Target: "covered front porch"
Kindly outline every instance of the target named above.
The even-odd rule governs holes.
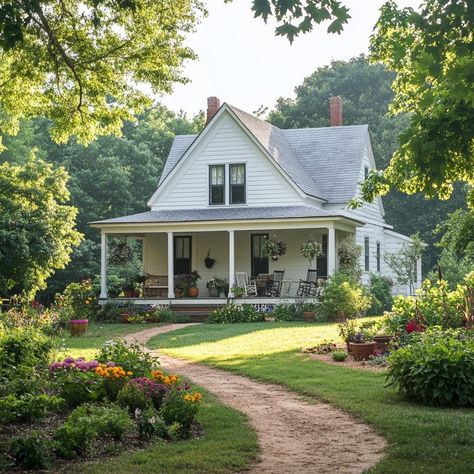
[[[133,304],[146,304],[189,307],[197,305],[221,305],[229,301],[259,305],[270,305],[285,302],[294,302],[301,299],[300,282],[307,279],[309,269],[315,271],[319,285],[338,268],[338,262],[336,257],[338,244],[345,239],[353,237],[357,223],[352,220],[340,217],[321,219],[280,219],[245,222],[200,222],[105,224],[101,224],[101,302],[127,302]],[[108,238],[119,235],[142,240],[142,271],[146,278],[139,296],[111,298],[107,289]],[[179,276],[194,271],[200,275],[196,283],[199,294],[195,297],[181,296],[177,283]],[[265,238],[285,242],[287,252],[274,260],[263,255],[262,248]],[[323,250],[323,254],[310,262],[301,255],[301,244],[308,240],[319,242]],[[257,292],[249,294],[236,294],[236,276],[241,279],[243,274],[257,286]],[[262,282],[263,276],[271,278],[278,272],[281,280],[279,292],[271,294],[265,293]],[[225,281],[229,291],[220,291],[218,296],[209,287],[209,282],[216,278]],[[313,300],[315,295],[305,295]]]

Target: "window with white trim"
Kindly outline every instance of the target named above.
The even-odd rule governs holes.
[[[364,239],[364,243],[365,271],[369,271],[370,269],[370,244],[369,237],[365,237]]]
[[[225,165],[209,165],[209,205],[221,205],[225,204]]]
[[[381,272],[381,246],[380,242],[377,242],[376,247],[376,256],[377,268],[377,272]]]
[[[245,204],[246,200],[246,168],[245,164],[229,164],[229,204]]]

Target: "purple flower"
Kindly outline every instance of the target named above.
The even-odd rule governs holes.
[[[116,366],[115,362],[109,361],[106,363],[107,367],[114,367]]]
[[[66,357],[63,362],[67,364],[75,363],[75,359],[71,357]]]

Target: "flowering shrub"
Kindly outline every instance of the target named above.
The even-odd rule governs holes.
[[[178,424],[178,436],[185,437],[189,436],[192,424],[198,412],[198,404],[201,399],[200,394],[196,395],[192,395],[186,394],[183,396],[182,392],[177,389],[171,389],[164,400],[160,413],[164,421],[168,425]]]
[[[210,314],[206,322],[211,324],[218,323],[230,323],[253,322],[258,322],[265,321],[265,317],[264,313],[258,312],[252,305],[240,305],[232,303],[229,303],[220,308],[217,309]]]
[[[432,405],[463,406],[474,406],[474,339],[461,330],[443,330],[439,328],[431,328],[397,350],[392,352],[388,358],[389,367],[388,378],[392,385],[397,386],[409,399]]]
[[[55,302],[56,306],[65,310],[69,315],[71,319],[93,319],[98,309],[97,298],[91,280],[87,279],[79,283],[70,283],[65,289],[62,295],[56,295]]]
[[[158,361],[156,357],[148,353],[143,351],[141,346],[137,344],[128,344],[123,340],[113,340],[115,341],[110,341],[103,345],[98,355],[97,360],[102,363],[106,363],[110,361],[114,361],[118,365],[128,372],[132,372],[134,376],[138,377],[147,375],[158,366]]]
[[[342,272],[336,272],[328,281],[324,287],[320,297],[320,304],[317,308],[318,315],[322,318],[332,320],[343,320],[349,318],[354,318],[360,315],[369,309],[371,304],[371,298],[360,284],[352,277]]]
[[[303,305],[299,304],[291,303],[283,303],[275,306],[272,313],[276,321],[301,321],[304,319],[303,314],[304,310]]]

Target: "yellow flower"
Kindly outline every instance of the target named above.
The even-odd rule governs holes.
[[[133,374],[133,372],[129,371],[127,372],[127,376],[132,376]]]

